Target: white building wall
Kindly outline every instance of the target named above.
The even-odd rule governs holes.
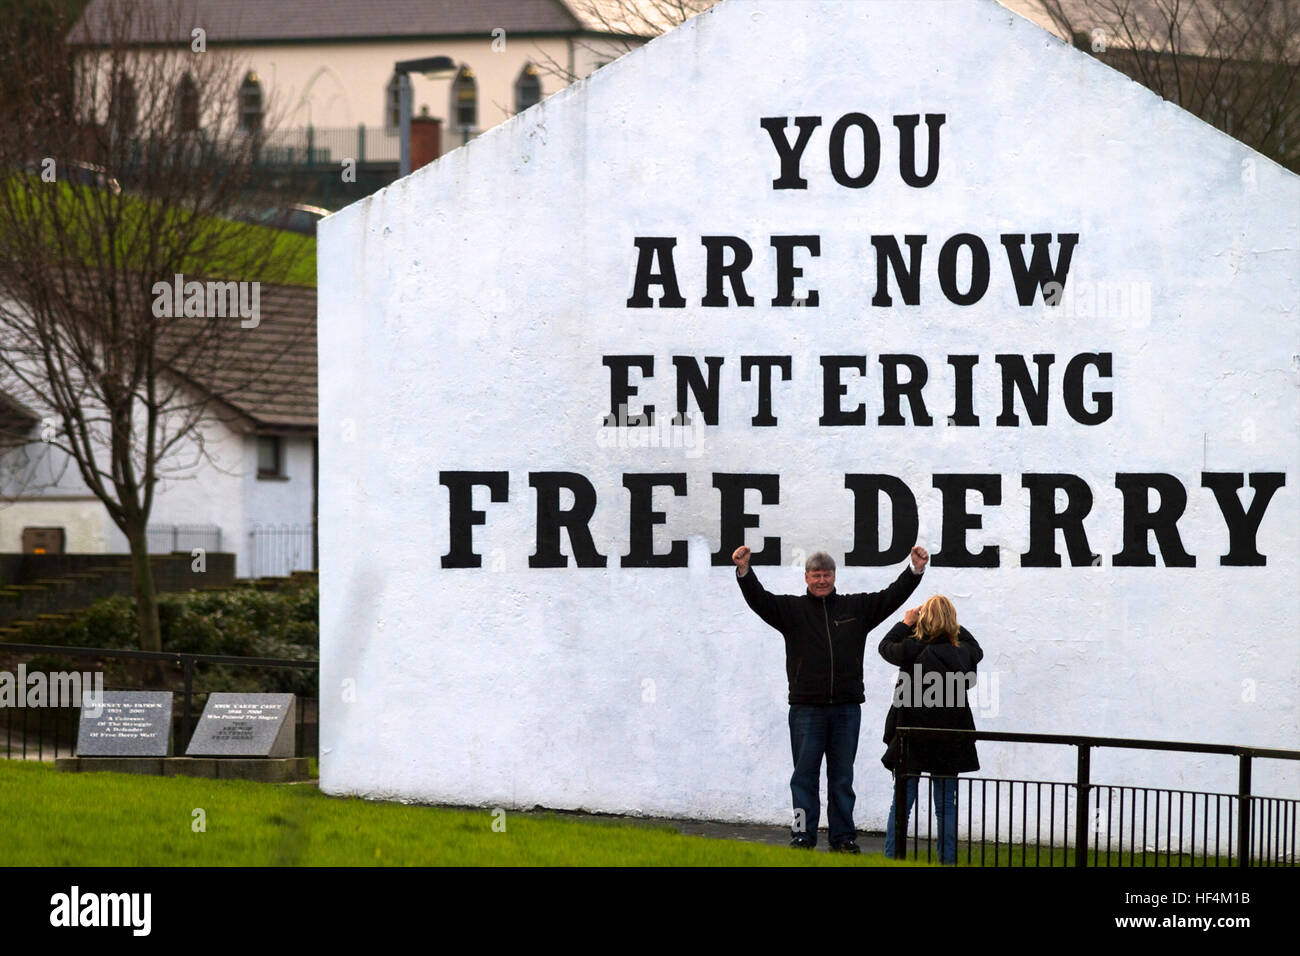
[[[211,422],[201,442],[191,439],[181,442],[161,470],[164,476],[156,490],[148,527],[159,532],[179,526],[181,549],[190,550],[194,540],[183,529],[216,527],[220,532],[219,550],[236,553],[236,573],[242,577],[254,572],[251,532],[257,527],[298,528],[300,535],[283,535],[288,546],[298,548],[299,557],[285,556],[294,567],[311,568],[310,534],[312,510],[313,438],[305,434],[283,435],[284,478],[257,477],[257,436],[220,422]],[[0,463],[0,471],[5,477],[4,500],[0,500],[0,551],[21,551],[21,529],[31,526],[64,527],[67,552],[125,553],[129,550],[125,535],[118,529],[99,500],[90,493],[74,464],[63,465],[66,456],[54,447],[34,444],[25,451],[29,464],[26,478],[14,472],[12,465],[24,452],[10,452]]]
[[[0,552],[22,552],[22,529],[29,527],[63,527],[65,534],[64,549],[68,552],[96,553],[109,551],[109,542],[116,530],[99,500],[92,496],[68,496],[61,498],[34,499],[0,502]]]
[[[245,530],[240,543],[240,574],[277,573],[312,568],[313,436],[286,435],[282,437],[283,476],[279,478],[259,478],[257,472],[257,439],[250,435],[245,448],[245,468],[241,491],[244,502]],[[255,541],[255,531],[261,542]]]
[[[478,85],[479,121],[476,132],[496,125],[516,113],[515,82],[528,62],[539,66],[543,98],[567,85],[555,70],[567,70],[571,54],[567,40],[506,35],[494,50],[493,37],[447,40],[274,45],[222,48],[222,52],[237,57],[245,69],[256,71],[267,96],[271,119],[280,127],[354,128],[361,123],[371,130],[385,127],[385,91],[398,61],[444,55],[473,70]],[[426,105],[431,116],[444,120],[444,142],[446,149],[460,142],[449,134],[458,130],[450,120],[451,78],[428,79],[412,74],[412,114],[418,116]],[[583,76],[596,67],[577,49],[573,60]]]
[[[246,466],[244,451],[248,438],[242,431],[215,421],[206,430],[202,444],[189,439],[181,443],[156,491],[148,526],[160,529],[172,526],[215,526],[221,530],[220,549],[237,553],[237,573],[241,573],[239,546],[242,542],[244,523],[243,473]],[[114,550],[128,551],[128,544],[119,530],[115,535]]]
[[[322,788],[329,792],[493,806],[549,806],[788,823],[790,759],[782,640],[745,607],[730,567],[710,564],[720,546],[718,474],[779,474],[779,504],[746,503],[762,522],[745,543],[780,537],[780,566],[755,568],[771,591],[801,593],[800,556],[820,546],[841,560],[840,591],[878,590],[901,569],[844,565],[855,542],[850,472],[896,475],[916,495],[920,544],[939,553],[945,525],[935,474],[991,473],[1001,484],[999,505],[967,494],[969,548],[999,547],[998,567],[931,567],[916,597],[945,592],[987,652],[980,669],[1000,691],[975,717],[981,729],[1221,742],[1285,748],[1300,747],[1300,607],[1300,385],[1294,304],[1300,297],[1300,179],[989,0],[851,3],[730,0],[469,145],[324,221],[320,241]],[[671,356],[723,356],[720,420],[688,448],[614,445],[599,423],[611,400],[606,355],[653,354],[634,403],[675,408]],[[1135,283],[1150,305],[1101,313],[1084,298],[1056,306],[1018,304],[1000,234],[1079,233],[1067,290]],[[1024,473],[1078,474],[1094,494],[1084,528],[1099,562],[1059,567],[1021,567],[1031,528]],[[1118,566],[1125,520],[1117,474],[1175,475],[1189,496],[1178,530],[1195,567],[1171,567],[1164,551],[1152,567]],[[607,565],[567,567],[533,568],[538,502],[529,474],[576,471],[598,491],[590,531]],[[1228,528],[1203,473],[1285,473],[1258,529],[1266,566],[1223,567]],[[1233,759],[1107,751],[1094,757],[1094,781],[1234,792]],[[890,793],[879,740],[894,675],[868,641],[857,781],[859,827],[882,829]],[[625,473],[685,472],[687,495],[657,492],[656,550],[687,541],[687,568],[622,568],[630,522]],[[1054,353],[1047,425],[997,426],[1002,396],[995,356]],[[507,472],[508,501],[475,490],[477,568],[448,568],[451,505],[441,472]],[[857,111],[872,116],[882,136],[879,174],[869,187],[852,190],[833,181],[828,141],[836,120]],[[927,235],[917,305],[872,306],[877,280],[871,235]],[[674,236],[686,309],[629,309],[639,236]],[[704,235],[740,235],[755,253],[745,281],[756,307],[704,308]],[[914,354],[926,361],[928,425],[880,426],[881,354]],[[958,306],[941,290],[936,261],[943,243],[960,232],[981,236],[991,256],[988,294]],[[895,114],[945,114],[938,179],[923,189],[901,181]],[[1073,750],[981,744],[984,776],[1071,780]],[[780,163],[760,117],[822,116],[804,158],[807,190],[773,190]],[[1060,379],[1069,358],[1090,351],[1112,355],[1110,376],[1089,375],[1085,394],[1112,393],[1112,416],[1092,427],[1067,415]],[[864,355],[867,377],[846,376],[845,408],[866,404],[865,427],[823,427],[822,355]],[[798,254],[795,290],[820,292],[816,308],[772,308],[777,266],[771,235],[819,235],[821,255]],[[777,427],[754,427],[755,383],[739,378],[741,355],[790,355],[792,381],[772,384]],[[975,427],[953,427],[953,354],[976,354]],[[1256,761],[1259,791],[1300,796],[1297,768]],[[862,147],[847,146],[846,169],[862,169]],[[329,691],[354,680],[355,701]]]

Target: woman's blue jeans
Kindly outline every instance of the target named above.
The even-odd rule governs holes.
[[[937,824],[941,863],[956,864],[957,825],[957,779],[953,777],[932,777],[929,782],[931,786]],[[892,858],[895,851],[895,803],[892,799],[887,821],[885,845],[885,855]],[[918,779],[910,776],[907,782],[907,814],[909,819],[916,799]],[[905,842],[907,837],[905,831],[902,838]]]

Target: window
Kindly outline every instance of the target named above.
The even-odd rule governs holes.
[[[257,133],[261,131],[263,118],[263,96],[260,81],[256,73],[251,71],[246,74],[238,92],[239,128],[242,132]]]
[[[137,102],[136,89],[132,80],[124,75],[119,75],[114,83],[113,94],[110,105],[110,127],[115,136],[122,138],[128,137],[136,130],[137,116]]]
[[[542,96],[541,85],[537,67],[529,62],[523,69],[515,84],[516,104],[516,112],[521,112],[540,102]]]
[[[474,73],[468,66],[461,66],[452,84],[452,113],[456,126],[465,132],[477,127],[477,85]]]
[[[385,114],[386,125],[389,131],[399,130],[401,121],[400,110],[400,76],[395,73],[387,84],[385,92]]]
[[[258,436],[258,478],[279,477],[284,477],[283,467],[282,442],[280,436]]]
[[[180,78],[176,93],[176,121],[178,131],[184,133],[195,132],[198,128],[198,93],[196,85],[191,75],[187,73]]]

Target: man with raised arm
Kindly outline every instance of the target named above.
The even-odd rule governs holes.
[[[806,593],[802,595],[774,595],[765,590],[750,567],[751,548],[740,546],[732,555],[741,592],[750,608],[784,637],[789,695],[789,722],[794,769],[791,780],[794,815],[791,846],[810,849],[816,845],[819,816],[819,786],[822,758],[826,757],[830,846],[832,851],[859,853],[853,821],[854,795],[852,783],[864,696],[863,655],[867,634],[897,611],[917,587],[930,556],[920,545],[911,548],[910,563],[884,591],[840,595],[835,589],[835,562],[828,553],[818,551],[805,562]]]

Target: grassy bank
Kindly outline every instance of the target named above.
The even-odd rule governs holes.
[[[813,866],[898,865],[878,855],[852,857],[680,835],[662,824],[631,825],[624,822],[508,812],[494,817],[490,810],[455,810],[326,797],[312,784],[282,785],[99,773],[61,773],[33,762],[0,761],[0,866],[255,866],[278,865],[335,866],[468,866]],[[206,829],[194,830],[200,819]]]

